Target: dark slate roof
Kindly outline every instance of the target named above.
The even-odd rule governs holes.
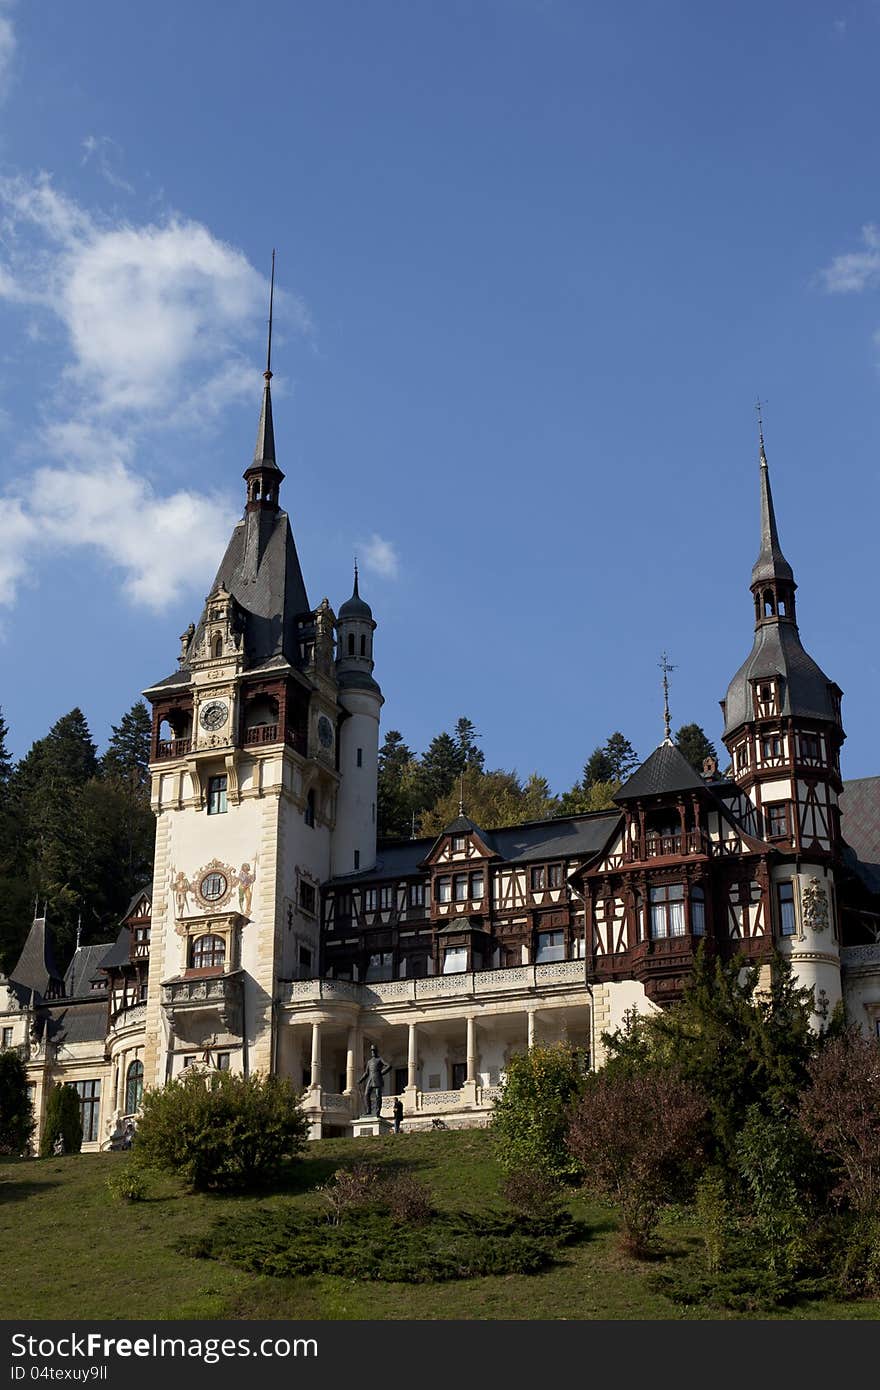
[[[108,951],[111,947],[111,943],[102,943],[77,947],[64,978],[65,997],[69,999],[84,997],[92,993],[91,981],[98,978],[106,989],[106,977],[99,975],[99,969]]]
[[[151,898],[152,884],[145,884],[134,893],[122,916],[122,921],[125,922],[132,913],[134,908],[141,897],[146,897],[148,908],[151,906]]]
[[[835,722],[838,718],[832,683],[803,648],[796,624],[786,619],[760,624],[756,630],[752,651],[731,681],[723,705],[725,717],[725,736],[754,718],[752,682],[763,677],[777,676],[781,678],[781,714]]]
[[[664,741],[640,766],[623,785],[614,797],[615,803],[701,788],[707,785],[679,750],[673,743]]]
[[[772,578],[780,578],[793,581],[793,573],[791,567],[782,552],[778,534],[769,476],[769,471],[762,439],[760,453],[761,531],[761,543],[759,555],[753,567],[751,580],[752,584],[760,583]]]
[[[337,682],[340,689],[365,689],[381,693],[379,685],[367,670],[347,670],[343,667],[337,669]]]
[[[850,866],[859,876],[871,893],[880,893],[880,777],[868,777],[845,781],[840,803],[842,836],[850,852],[845,856]]]
[[[172,688],[178,686],[188,686],[191,682],[192,677],[189,668],[182,667],[170,675],[156,682],[146,689],[152,691],[162,688]]]
[[[270,383],[272,373],[268,371],[263,375],[265,381],[253,461],[244,476],[254,471],[272,471],[279,474],[279,482],[283,475],[277,465],[275,454],[275,442]]]
[[[112,967],[118,968],[130,964],[131,938],[131,932],[129,926],[123,925],[120,930],[115,942],[107,950],[101,961],[101,968],[106,970]]]
[[[351,597],[343,603],[339,610],[338,616],[339,620],[352,619],[360,619],[372,622],[372,610],[359,594],[358,572],[355,566],[354,587]]]
[[[51,936],[45,918],[35,918],[17,963],[10,973],[10,980],[21,987],[42,997],[48,993],[50,981],[60,985],[62,977],[55,961]]]
[[[108,1020],[106,997],[91,1001],[80,1000],[62,1004],[48,1006],[41,1012],[49,1040],[58,1045],[68,1045],[78,1043],[96,1043],[104,1040],[107,1034]]]
[[[620,814],[616,809],[572,818],[557,818],[484,832],[475,827],[484,842],[506,862],[538,862],[556,858],[587,859],[599,852],[607,842],[620,819]],[[436,843],[436,837],[428,839],[379,843],[376,868],[332,879],[329,886],[342,888],[376,880],[417,875],[423,872],[422,863]]]

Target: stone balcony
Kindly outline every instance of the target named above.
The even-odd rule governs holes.
[[[844,971],[849,974],[856,972],[863,974],[868,974],[880,971],[880,943],[846,947],[842,948],[840,954],[841,964]]]
[[[217,975],[186,977],[166,981],[161,984],[163,1009],[172,1021],[176,1034],[186,1040],[199,1046],[204,1038],[219,1033],[229,1039],[237,1039],[241,1033],[243,1006],[243,974],[241,969]]]
[[[478,1083],[451,1090],[418,1090],[401,1094],[399,1098],[404,1106],[403,1131],[410,1131],[431,1128],[436,1120],[451,1128],[486,1125],[493,1106],[503,1089],[501,1085],[482,1085]],[[313,1138],[320,1137],[319,1131],[322,1126],[347,1127],[361,1114],[360,1094],[333,1093],[319,1087],[306,1090],[302,1096],[303,1109],[311,1124]],[[382,1117],[390,1121],[395,1094],[383,1096]]]
[[[319,1003],[358,1003],[364,1010],[387,1005],[429,1004],[446,1000],[464,1001],[469,999],[508,995],[519,996],[556,987],[562,989],[583,986],[585,982],[585,964],[581,959],[510,967],[503,969],[364,983],[329,979],[285,982],[281,1002],[288,1005]]]

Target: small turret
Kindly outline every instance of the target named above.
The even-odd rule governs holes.
[[[373,674],[373,635],[377,626],[370,607],[360,596],[358,570],[355,562],[353,593],[340,607],[337,622],[337,648],[336,671],[339,703],[343,711],[339,736],[339,763],[340,781],[333,846],[333,873],[344,874],[366,870],[376,863],[376,808],[378,765],[379,721],[383,696]]]

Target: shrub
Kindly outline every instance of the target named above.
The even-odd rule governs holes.
[[[322,1198],[329,1208],[329,1218],[332,1224],[339,1225],[344,1213],[350,1210],[375,1205],[380,1181],[380,1170],[375,1164],[361,1162],[348,1169],[337,1169],[330,1182],[318,1189]]]
[[[703,1172],[696,1186],[695,1203],[697,1216],[704,1245],[705,1264],[708,1275],[717,1274],[724,1262],[732,1226],[732,1215],[724,1177],[720,1170],[713,1168]]]
[[[526,1216],[540,1218],[554,1215],[561,1209],[560,1196],[558,1184],[544,1173],[529,1169],[511,1171],[504,1179],[501,1186],[501,1194],[510,1207]]]
[[[55,1083],[47,1099],[45,1116],[40,1144],[40,1157],[51,1157],[57,1139],[61,1136],[65,1154],[78,1153],[81,1149],[83,1134],[79,1097],[71,1085]]]
[[[143,1165],[178,1173],[196,1190],[232,1188],[266,1182],[276,1175],[282,1162],[303,1150],[308,1126],[301,1112],[297,1092],[286,1078],[258,1075],[246,1077],[229,1072],[204,1072],[192,1070],[160,1089],[145,1092],[133,1149]]]
[[[430,1218],[433,1212],[433,1204],[431,1194],[426,1185],[410,1174],[402,1173],[391,1173],[380,1184],[380,1201],[395,1222],[413,1226],[424,1225]]]
[[[107,1179],[107,1186],[112,1196],[118,1200],[134,1202],[144,1200],[148,1192],[148,1181],[145,1173],[140,1166],[131,1161],[120,1166],[119,1170],[111,1174]]]
[[[497,1159],[503,1170],[509,1173],[530,1169],[552,1178],[577,1176],[578,1164],[566,1144],[570,1108],[583,1089],[585,1081],[581,1054],[566,1043],[550,1046],[535,1046],[525,1053],[513,1055],[508,1064],[506,1081],[494,1108],[490,1124]]]
[[[591,1076],[586,1090],[576,1105],[568,1134],[568,1144],[583,1168],[586,1185],[621,1205],[625,1245],[636,1255],[647,1252],[664,1202],[686,1189],[699,1153],[699,1128],[706,1111],[706,1102],[701,1093],[671,1070],[656,1067],[628,1074],[600,1072]]]
[[[833,1165],[837,1182],[834,1194],[867,1221],[880,1211],[880,1043],[852,1031],[826,1043],[809,1067],[810,1085],[800,1098],[799,1114],[801,1123],[811,1140]]]
[[[332,1225],[340,1225],[348,1213],[369,1209],[387,1213],[398,1223],[413,1225],[423,1224],[432,1215],[433,1205],[430,1192],[424,1184],[409,1174],[392,1172],[384,1175],[377,1165],[361,1162],[348,1169],[338,1169],[328,1184],[319,1189],[322,1198],[329,1207],[329,1218]]]
[[[18,1156],[26,1151],[35,1126],[32,1110],[28,1095],[26,1069],[22,1059],[16,1051],[6,1050],[0,1052],[0,1154]]]
[[[751,1106],[735,1147],[736,1160],[750,1196],[756,1229],[766,1243],[766,1261],[773,1272],[793,1272],[801,1263],[805,1254],[809,1219],[807,1200],[811,1179],[811,1156],[803,1133],[792,1118],[779,1106],[768,1116],[757,1106]]]

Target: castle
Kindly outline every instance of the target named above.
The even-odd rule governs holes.
[[[183,634],[176,669],[144,692],[153,708],[151,775],[156,838],[153,882],[132,900],[114,944],[79,947],[65,973],[59,972],[46,919],[36,918],[16,967],[0,985],[0,1043],[24,1056],[38,1125],[53,1082],[69,1082],[79,1093],[86,1149],[104,1148],[139,1107],[144,1087],[158,1086],[192,1066],[283,1074],[301,1085],[312,1136],[376,1132],[382,1121],[363,1117],[358,1081],[371,1044],[390,1065],[387,1093],[402,1098],[405,1128],[486,1123],[512,1052],[565,1038],[601,1064],[601,1033],[619,1025],[628,1009],[654,1009],[678,997],[700,942],[762,964],[776,946],[790,958],[798,983],[812,988],[817,1029],[842,998],[848,1018],[867,1032],[880,1031],[880,777],[840,781],[841,691],[804,650],[797,625],[794,576],[780,545],[763,439],[760,450],[760,549],[751,576],[754,642],[722,700],[728,772],[709,760],[699,775],[667,737],[618,791],[613,810],[486,831],[461,813],[438,838],[377,844],[376,807],[381,690],[374,676],[375,619],[358,586],[335,615],[327,599],[311,610],[281,489],[267,366],[254,460],[245,471],[246,501],[197,624]]]

